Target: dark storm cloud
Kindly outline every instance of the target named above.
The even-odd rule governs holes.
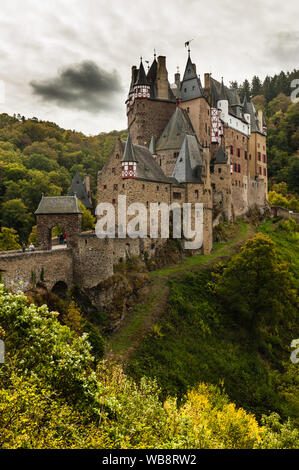
[[[116,94],[122,91],[119,75],[115,71],[111,72],[106,71],[97,66],[95,62],[91,61],[86,61],[67,67],[59,71],[57,76],[44,81],[32,81],[30,84],[35,95],[41,97],[43,101],[49,102],[53,102],[62,107],[67,107],[96,113],[102,110],[106,111],[114,108],[114,98]]]

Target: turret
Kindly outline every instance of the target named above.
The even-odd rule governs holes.
[[[122,177],[123,179],[132,178],[136,178],[137,164],[137,160],[135,156],[135,153],[133,145],[131,139],[130,133],[128,133],[128,137],[126,143],[124,152],[122,160]]]
[[[150,84],[146,76],[142,61],[142,59],[141,59],[137,77],[136,81],[133,88],[134,90],[134,95],[135,99],[138,98],[150,98]]]
[[[224,122],[228,122],[228,100],[223,81],[223,77],[222,79],[220,91],[219,98],[217,102],[217,106],[220,111],[220,117]]]

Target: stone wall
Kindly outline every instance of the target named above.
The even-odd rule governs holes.
[[[69,247],[50,251],[40,251],[20,253],[15,253],[0,255],[0,273],[4,282],[7,287],[15,289],[20,289],[24,291],[28,290],[33,287],[35,283],[43,282],[49,291],[51,290],[57,282],[62,281],[69,287],[73,284],[73,262],[72,251]],[[42,276],[42,270],[45,274]],[[45,279],[42,282],[42,277]]]
[[[166,100],[136,99],[128,115],[128,127],[133,143],[146,146],[149,146],[152,135],[154,136],[157,141],[168,122],[174,112],[176,107],[176,103]]]

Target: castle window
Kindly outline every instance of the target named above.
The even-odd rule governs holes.
[[[116,200],[114,199],[112,199],[112,204],[115,205],[116,204]]]
[[[266,168],[264,168],[264,176],[266,176],[267,172]]]
[[[112,168],[112,173],[115,174],[116,174],[116,169],[114,168]]]
[[[157,184],[156,190],[159,191],[159,186]]]
[[[199,197],[199,195],[198,190],[195,190],[195,198],[198,199]]]
[[[245,150],[244,152],[245,160],[249,159],[248,158],[248,152]]]
[[[218,168],[218,173],[221,173],[221,168]]]
[[[232,156],[233,152],[233,145],[231,145],[230,148],[230,153]]]
[[[238,170],[239,174],[241,172],[241,168],[239,163],[238,165]]]
[[[240,148],[238,148],[237,151],[237,156],[240,157]]]
[[[187,107],[187,113],[189,113],[190,109],[191,108]]]
[[[261,152],[258,152],[258,161],[261,161]]]
[[[142,188],[143,189],[145,189],[145,185],[143,183]]]
[[[118,184],[114,184],[114,190],[117,191],[118,189]]]
[[[146,202],[146,206],[148,209],[149,205],[149,202],[147,200]]]
[[[265,163],[266,162],[265,155],[263,155],[263,162]]]
[[[249,160],[251,160],[251,154],[249,154]]]
[[[116,159],[119,159],[119,154],[116,154]]]
[[[107,187],[106,183],[104,186],[103,184],[103,189],[106,189]]]
[[[168,187],[165,187],[165,191],[168,192]]]
[[[261,176],[262,172],[262,169],[259,165],[259,173]]]
[[[179,192],[174,192],[173,195],[174,199],[181,199],[181,193]]]
[[[122,188],[125,189],[125,184],[124,185],[123,183]]]
[[[174,158],[177,158],[179,156],[179,152],[174,152],[173,155]]]
[[[188,89],[184,88],[184,92],[188,91],[186,90]]]

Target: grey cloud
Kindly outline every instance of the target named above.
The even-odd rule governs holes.
[[[122,87],[119,76],[116,71],[109,72],[104,70],[99,67],[92,61],[85,61],[65,68],[59,71],[57,76],[43,81],[33,81],[30,83],[34,94],[39,96],[43,101],[52,102],[59,106],[88,111],[92,113],[97,113],[103,110],[109,110],[114,109],[114,103],[115,95],[122,91]]]

